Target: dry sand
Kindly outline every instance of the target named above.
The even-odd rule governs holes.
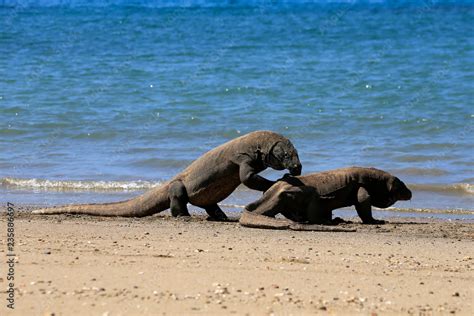
[[[356,223],[342,226],[358,228],[356,233],[332,233],[262,230],[239,227],[238,223],[211,223],[198,216],[188,221],[161,215],[142,219],[106,218],[83,216],[34,216],[25,212],[17,212],[15,221],[16,249],[15,284],[16,292],[14,313],[6,309],[6,270],[3,264],[0,270],[0,315],[118,315],[205,314],[297,315],[306,314],[358,314],[369,315],[414,314],[422,315],[443,314],[474,315],[474,223],[425,220],[392,219],[392,223],[381,226],[367,226]],[[0,221],[1,240],[0,255],[6,259],[6,219],[3,215]]]

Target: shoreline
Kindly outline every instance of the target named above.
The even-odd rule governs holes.
[[[375,218],[389,219],[391,218],[398,219],[429,220],[454,221],[460,221],[468,223],[474,222],[474,209],[451,209],[416,208],[410,207],[405,208],[394,206],[384,209],[373,207],[373,213]],[[231,196],[231,200],[225,200],[218,204],[227,215],[238,218],[243,210],[245,205],[241,205],[234,202],[242,198],[239,196]],[[333,217],[342,217],[357,222],[359,218],[353,206],[334,210]],[[18,211],[27,213],[34,209],[48,207],[53,207],[60,204],[22,204],[16,204]],[[93,200],[85,203],[98,203],[122,201],[128,198],[137,196],[135,193],[134,195],[120,198],[101,200]],[[202,216],[206,215],[205,211],[195,206],[189,204],[189,208],[190,214],[194,215]],[[169,210],[153,215],[154,216],[161,216],[165,214],[170,215]],[[253,199],[257,199],[253,196],[245,196],[249,203]],[[80,204],[81,202],[74,201],[70,204]],[[0,207],[6,205],[7,202],[2,202]]]
[[[463,207],[453,207],[450,205],[456,205],[450,196],[445,196],[438,194],[431,194],[427,195],[422,192],[415,191],[413,194],[415,198],[410,201],[398,201],[395,205],[385,209],[373,208],[375,217],[387,218],[392,217],[425,218],[437,218],[447,220],[455,220],[474,221],[474,209],[471,200],[474,201],[472,196],[464,196],[456,197]],[[110,191],[56,191],[52,190],[48,191],[42,190],[3,190],[0,186],[0,194],[3,198],[0,205],[4,205],[8,202],[12,202],[21,206],[32,207],[52,207],[57,205],[99,203],[105,203],[122,201],[139,196],[148,190]],[[260,192],[249,190],[241,186],[227,198],[219,203],[222,209],[231,215],[238,216],[246,205],[256,200],[260,197]],[[334,216],[347,217],[357,217],[354,207],[349,207],[336,210],[333,212]],[[202,209],[190,205],[190,211],[200,214]]]
[[[10,313],[1,305],[0,310],[8,315],[27,314],[67,315],[73,314],[115,315],[216,314],[373,314],[446,314],[469,315],[474,311],[474,250],[474,224],[462,221],[392,218],[387,225],[362,225],[357,222],[343,226],[358,228],[356,233],[302,232],[253,229],[241,227],[235,222],[224,223],[208,222],[200,215],[185,219],[175,219],[165,214],[137,219],[67,215],[37,216],[28,213],[33,208],[18,205],[15,219],[17,251],[16,273],[18,277],[15,313]],[[2,215],[0,225],[3,236],[7,219]],[[0,252],[4,257],[6,246],[2,237]],[[0,286],[5,287],[5,275],[0,275]]]
[[[21,204],[50,206],[68,204],[79,204],[113,202],[129,199],[142,194],[152,188],[160,186],[164,181],[153,182],[144,180],[129,181],[97,180],[54,180],[38,179],[0,178],[0,194],[3,198],[3,203],[19,201]],[[472,189],[473,183],[447,183],[443,184],[407,184],[413,193],[414,198],[409,201],[398,201],[394,206],[380,211],[387,212],[394,210],[405,213],[422,214],[452,214],[448,216],[440,216],[447,218],[455,219],[463,217],[474,220],[474,195]],[[239,211],[246,205],[254,201],[260,197],[260,193],[249,189],[241,184],[230,196],[220,203],[221,207],[225,207]],[[265,176],[274,175],[268,178],[274,180],[280,178],[270,171]]]

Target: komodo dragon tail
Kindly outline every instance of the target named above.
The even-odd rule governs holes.
[[[165,210],[170,207],[169,192],[169,183],[165,183],[164,185],[151,189],[147,192],[137,197],[125,201],[109,203],[87,204],[75,204],[35,210],[31,213],[35,214],[83,214],[101,216],[141,217],[148,216]]]
[[[254,214],[245,210],[244,210],[241,217],[239,221],[240,225],[247,227],[253,228],[272,229],[287,229],[301,231],[314,231],[337,232],[355,232],[355,229],[347,229],[341,228],[322,225],[309,224],[305,224],[297,223],[287,219],[277,219],[270,217],[262,215]]]

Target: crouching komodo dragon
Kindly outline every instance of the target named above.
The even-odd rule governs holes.
[[[387,172],[373,168],[352,167],[295,177],[285,177],[272,186],[260,199],[246,206],[245,210],[240,220],[240,224],[247,227],[304,230],[334,230],[326,226],[311,224],[337,224],[336,220],[332,221],[332,210],[354,205],[359,216],[364,224],[383,224],[385,221],[373,219],[371,207],[386,208],[392,205],[399,200],[410,200],[412,196],[411,192],[402,181]],[[279,213],[289,219],[277,219],[273,217]]]
[[[32,213],[39,214],[59,214],[64,213],[106,216],[142,217],[154,214],[170,208],[173,216],[190,216],[187,207],[188,202],[196,206],[204,208],[211,218],[217,220],[224,220],[228,218],[219,207],[217,203],[229,196],[241,183],[252,189],[263,191],[267,190],[275,183],[258,175],[262,171],[268,167],[278,170],[288,169],[291,175],[300,175],[302,167],[296,150],[291,142],[286,138],[276,133],[268,131],[256,131],[230,141],[206,153],[192,163],[183,171],[161,186],[150,190],[141,196],[125,201],[112,203],[96,204],[69,205],[37,210]]]

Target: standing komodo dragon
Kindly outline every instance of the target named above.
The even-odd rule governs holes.
[[[384,224],[384,220],[377,220],[372,217],[371,207],[386,208],[392,205],[399,200],[410,200],[412,196],[411,192],[402,181],[387,172],[373,168],[351,167],[294,177],[285,177],[276,183],[258,200],[246,206],[245,210],[240,219],[240,224],[247,227],[279,229],[308,230],[331,230],[330,227],[311,224],[338,224],[332,220],[332,210],[354,205],[359,216],[364,224]],[[277,219],[273,217],[279,213],[289,219]]]
[[[302,167],[296,150],[290,140],[276,133],[268,131],[256,131],[230,141],[206,153],[192,163],[183,171],[161,186],[150,190],[141,196],[125,201],[112,203],[68,205],[32,211],[36,214],[59,214],[64,213],[106,216],[142,217],[154,214],[170,208],[173,216],[190,216],[187,207],[188,202],[196,206],[204,208],[212,220],[227,220],[226,216],[217,203],[229,196],[241,183],[252,189],[266,191],[275,183],[258,175],[258,173],[269,167],[278,170],[288,169],[291,175],[300,175]]]

